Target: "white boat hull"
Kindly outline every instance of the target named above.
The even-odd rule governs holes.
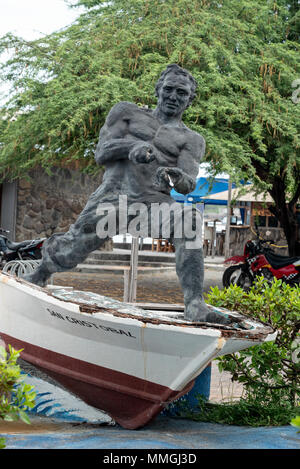
[[[238,313],[229,313],[243,321],[244,328],[236,326],[232,329],[223,326],[185,322],[181,313],[147,311],[91,293],[63,289],[47,290],[5,274],[0,274],[0,339],[18,349],[23,349],[20,357],[44,371],[87,403],[107,412],[121,425],[127,428],[137,428],[144,425],[163,409],[165,405],[191,389],[194,380],[213,358],[244,349],[267,340],[273,340],[275,336],[270,327],[241,317]],[[219,310],[221,315],[226,310]]]

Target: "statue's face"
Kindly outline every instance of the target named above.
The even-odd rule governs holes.
[[[165,78],[163,83],[158,93],[158,101],[157,105],[162,113],[171,117],[181,116],[184,110],[188,107],[191,93],[191,84],[188,78],[183,75],[178,75],[173,73],[169,73]]]

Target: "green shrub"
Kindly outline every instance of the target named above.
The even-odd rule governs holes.
[[[219,370],[231,371],[233,380],[243,383],[247,396],[252,395],[262,403],[271,401],[288,402],[292,405],[296,405],[296,401],[299,397],[300,383],[300,350],[299,346],[300,314],[300,286],[292,287],[276,279],[270,284],[261,276],[246,294],[240,287],[232,286],[221,291],[215,286],[207,296],[207,302],[215,306],[219,306],[238,311],[245,315],[269,324],[278,332],[275,342],[267,342],[261,345],[252,347],[238,353],[222,357],[219,361]]]
[[[238,401],[226,402],[220,404],[208,402],[199,395],[198,397],[199,405],[197,411],[188,407],[182,409],[179,414],[182,417],[205,422],[241,426],[251,426],[255,427],[262,426],[277,426],[290,424],[292,416],[296,415],[295,407],[289,406],[281,406],[270,402],[263,405],[259,402],[246,398],[242,398]]]
[[[290,423],[291,418],[296,416],[299,403],[300,379],[300,349],[299,345],[300,315],[300,286],[292,287],[276,279],[271,284],[260,276],[248,292],[235,285],[221,290],[215,286],[206,296],[207,303],[239,312],[245,315],[271,325],[277,332],[277,336],[274,342],[267,342],[236,353],[217,358],[219,370],[231,372],[232,380],[243,384],[244,388],[243,396],[239,402],[221,405],[200,403],[202,419],[210,419],[223,423],[261,425],[280,425]]]
[[[17,351],[9,345],[9,349],[8,353],[3,347],[0,347],[0,419],[7,421],[15,421],[20,419],[29,425],[30,421],[25,411],[33,407],[34,407],[36,394],[33,390],[34,388],[24,382],[26,375],[21,375],[21,370],[17,362],[21,351]],[[0,438],[0,448],[5,448],[5,442],[4,438]]]
[[[300,433],[300,416],[298,414],[298,416],[291,420],[291,425],[292,425],[297,428],[299,428],[299,431],[298,429],[297,433]]]

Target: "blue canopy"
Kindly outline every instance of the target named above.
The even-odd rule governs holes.
[[[196,183],[196,187],[194,191],[188,194],[184,195],[177,192],[173,189],[170,194],[176,202],[197,203],[202,203],[216,205],[227,205],[227,200],[223,200],[205,199],[206,196],[221,192],[228,190],[228,179],[220,178],[215,178],[211,184],[210,179],[203,177],[198,178]],[[232,188],[237,187],[233,182]]]

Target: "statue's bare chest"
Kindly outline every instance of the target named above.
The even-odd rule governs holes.
[[[128,122],[128,133],[132,136],[140,140],[153,144],[156,149],[163,153],[163,154],[171,165],[172,159],[177,159],[186,141],[186,136],[183,128],[164,125],[151,115],[143,112],[139,112],[132,116]]]

